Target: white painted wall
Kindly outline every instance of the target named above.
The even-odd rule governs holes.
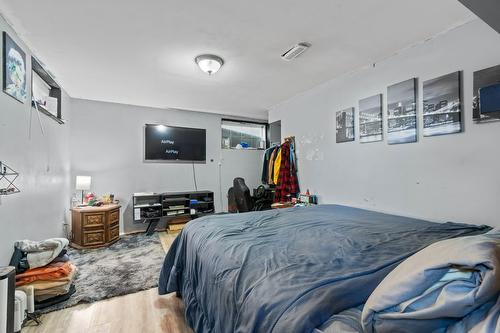
[[[472,79],[473,71],[500,64],[500,35],[481,21],[477,20],[408,49],[380,63],[374,68],[365,68],[333,80],[295,97],[277,106],[270,111],[270,121],[281,120],[283,136],[296,135],[300,183],[302,190],[308,188],[319,195],[321,203],[337,203],[440,221],[453,221],[500,226],[500,123],[476,124],[472,123]],[[382,142],[361,144],[358,137],[355,142],[335,144],[334,115],[336,111],[353,106],[357,109],[359,99],[383,92],[385,105],[387,86],[413,77],[419,77],[419,130],[422,126],[422,81],[458,70],[464,70],[464,100],[465,133],[423,138],[420,130],[418,143],[395,145],[388,145],[386,139]]]
[[[39,240],[51,237],[59,237],[63,235],[63,222],[69,218],[69,178],[70,170],[69,147],[69,124],[61,125],[40,113],[40,117],[45,134],[43,136],[35,110],[31,114],[29,101],[23,104],[0,91],[0,159],[20,173],[16,185],[21,189],[20,193],[7,196],[0,196],[0,266],[8,264],[13,251],[14,240],[25,239]],[[0,16],[0,31],[6,31],[26,53],[28,74],[28,82],[31,82],[31,54],[26,45],[19,40],[14,32]],[[70,119],[70,98],[63,93],[62,109],[63,118]],[[32,118],[31,140],[29,136],[29,127],[30,113]],[[0,78],[2,69],[0,65]]]
[[[131,202],[133,192],[192,191],[194,187],[192,164],[143,162],[143,126],[148,123],[155,123],[175,126],[205,128],[207,132],[207,164],[195,164],[198,189],[215,191],[216,210],[227,210],[227,192],[235,176],[244,177],[250,189],[256,187],[260,182],[262,151],[238,151],[221,149],[221,115],[168,109],[169,110],[77,99],[72,99],[71,162],[72,169],[71,186],[74,190],[76,175],[88,175],[92,177],[92,191],[98,194],[114,193],[116,198],[120,200],[122,205],[122,219],[121,232],[128,232],[145,229],[144,225],[133,224]]]

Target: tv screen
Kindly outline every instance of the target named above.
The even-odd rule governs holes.
[[[190,161],[204,162],[206,159],[206,129],[200,129],[147,124],[145,128],[145,160],[154,161]]]

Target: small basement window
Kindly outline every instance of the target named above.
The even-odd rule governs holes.
[[[50,97],[50,93],[51,87],[35,72],[33,72],[32,79],[32,95],[34,100],[37,104],[36,107],[40,106],[42,107],[55,117],[59,116],[58,115],[58,101],[55,97]]]
[[[60,87],[49,73],[34,57],[31,58],[32,66],[32,107],[51,118],[60,124],[65,124],[62,119],[61,108],[62,92]]]
[[[267,140],[267,124],[263,123],[230,120],[224,119],[222,121],[222,149],[248,149],[250,150],[265,149]]]

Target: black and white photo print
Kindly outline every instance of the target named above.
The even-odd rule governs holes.
[[[416,115],[416,79],[414,78],[389,86],[388,89],[387,101],[388,105],[387,111],[388,123],[388,144],[397,144],[413,142],[417,142]]]
[[[341,111],[336,111],[336,142],[339,143],[345,142],[354,141],[354,108],[349,108]]]
[[[383,140],[383,132],[382,109],[382,93],[377,95],[373,96],[363,99],[359,101],[359,124],[360,142],[363,143],[381,141]]]
[[[460,89],[461,72],[455,72],[450,74],[423,82],[423,136],[429,136],[442,135],[447,134],[462,132],[462,113]]]

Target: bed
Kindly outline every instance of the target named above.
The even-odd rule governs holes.
[[[290,332],[311,332],[325,323],[334,315],[349,309],[362,306],[381,281],[402,261],[429,245],[441,240],[462,236],[482,234],[490,230],[489,226],[480,226],[457,223],[438,223],[338,205],[322,205],[314,207],[302,207],[240,214],[214,215],[194,220],[188,224],[175,240],[166,257],[159,280],[159,294],[175,292],[183,299],[186,309],[186,320],[195,332]]]

